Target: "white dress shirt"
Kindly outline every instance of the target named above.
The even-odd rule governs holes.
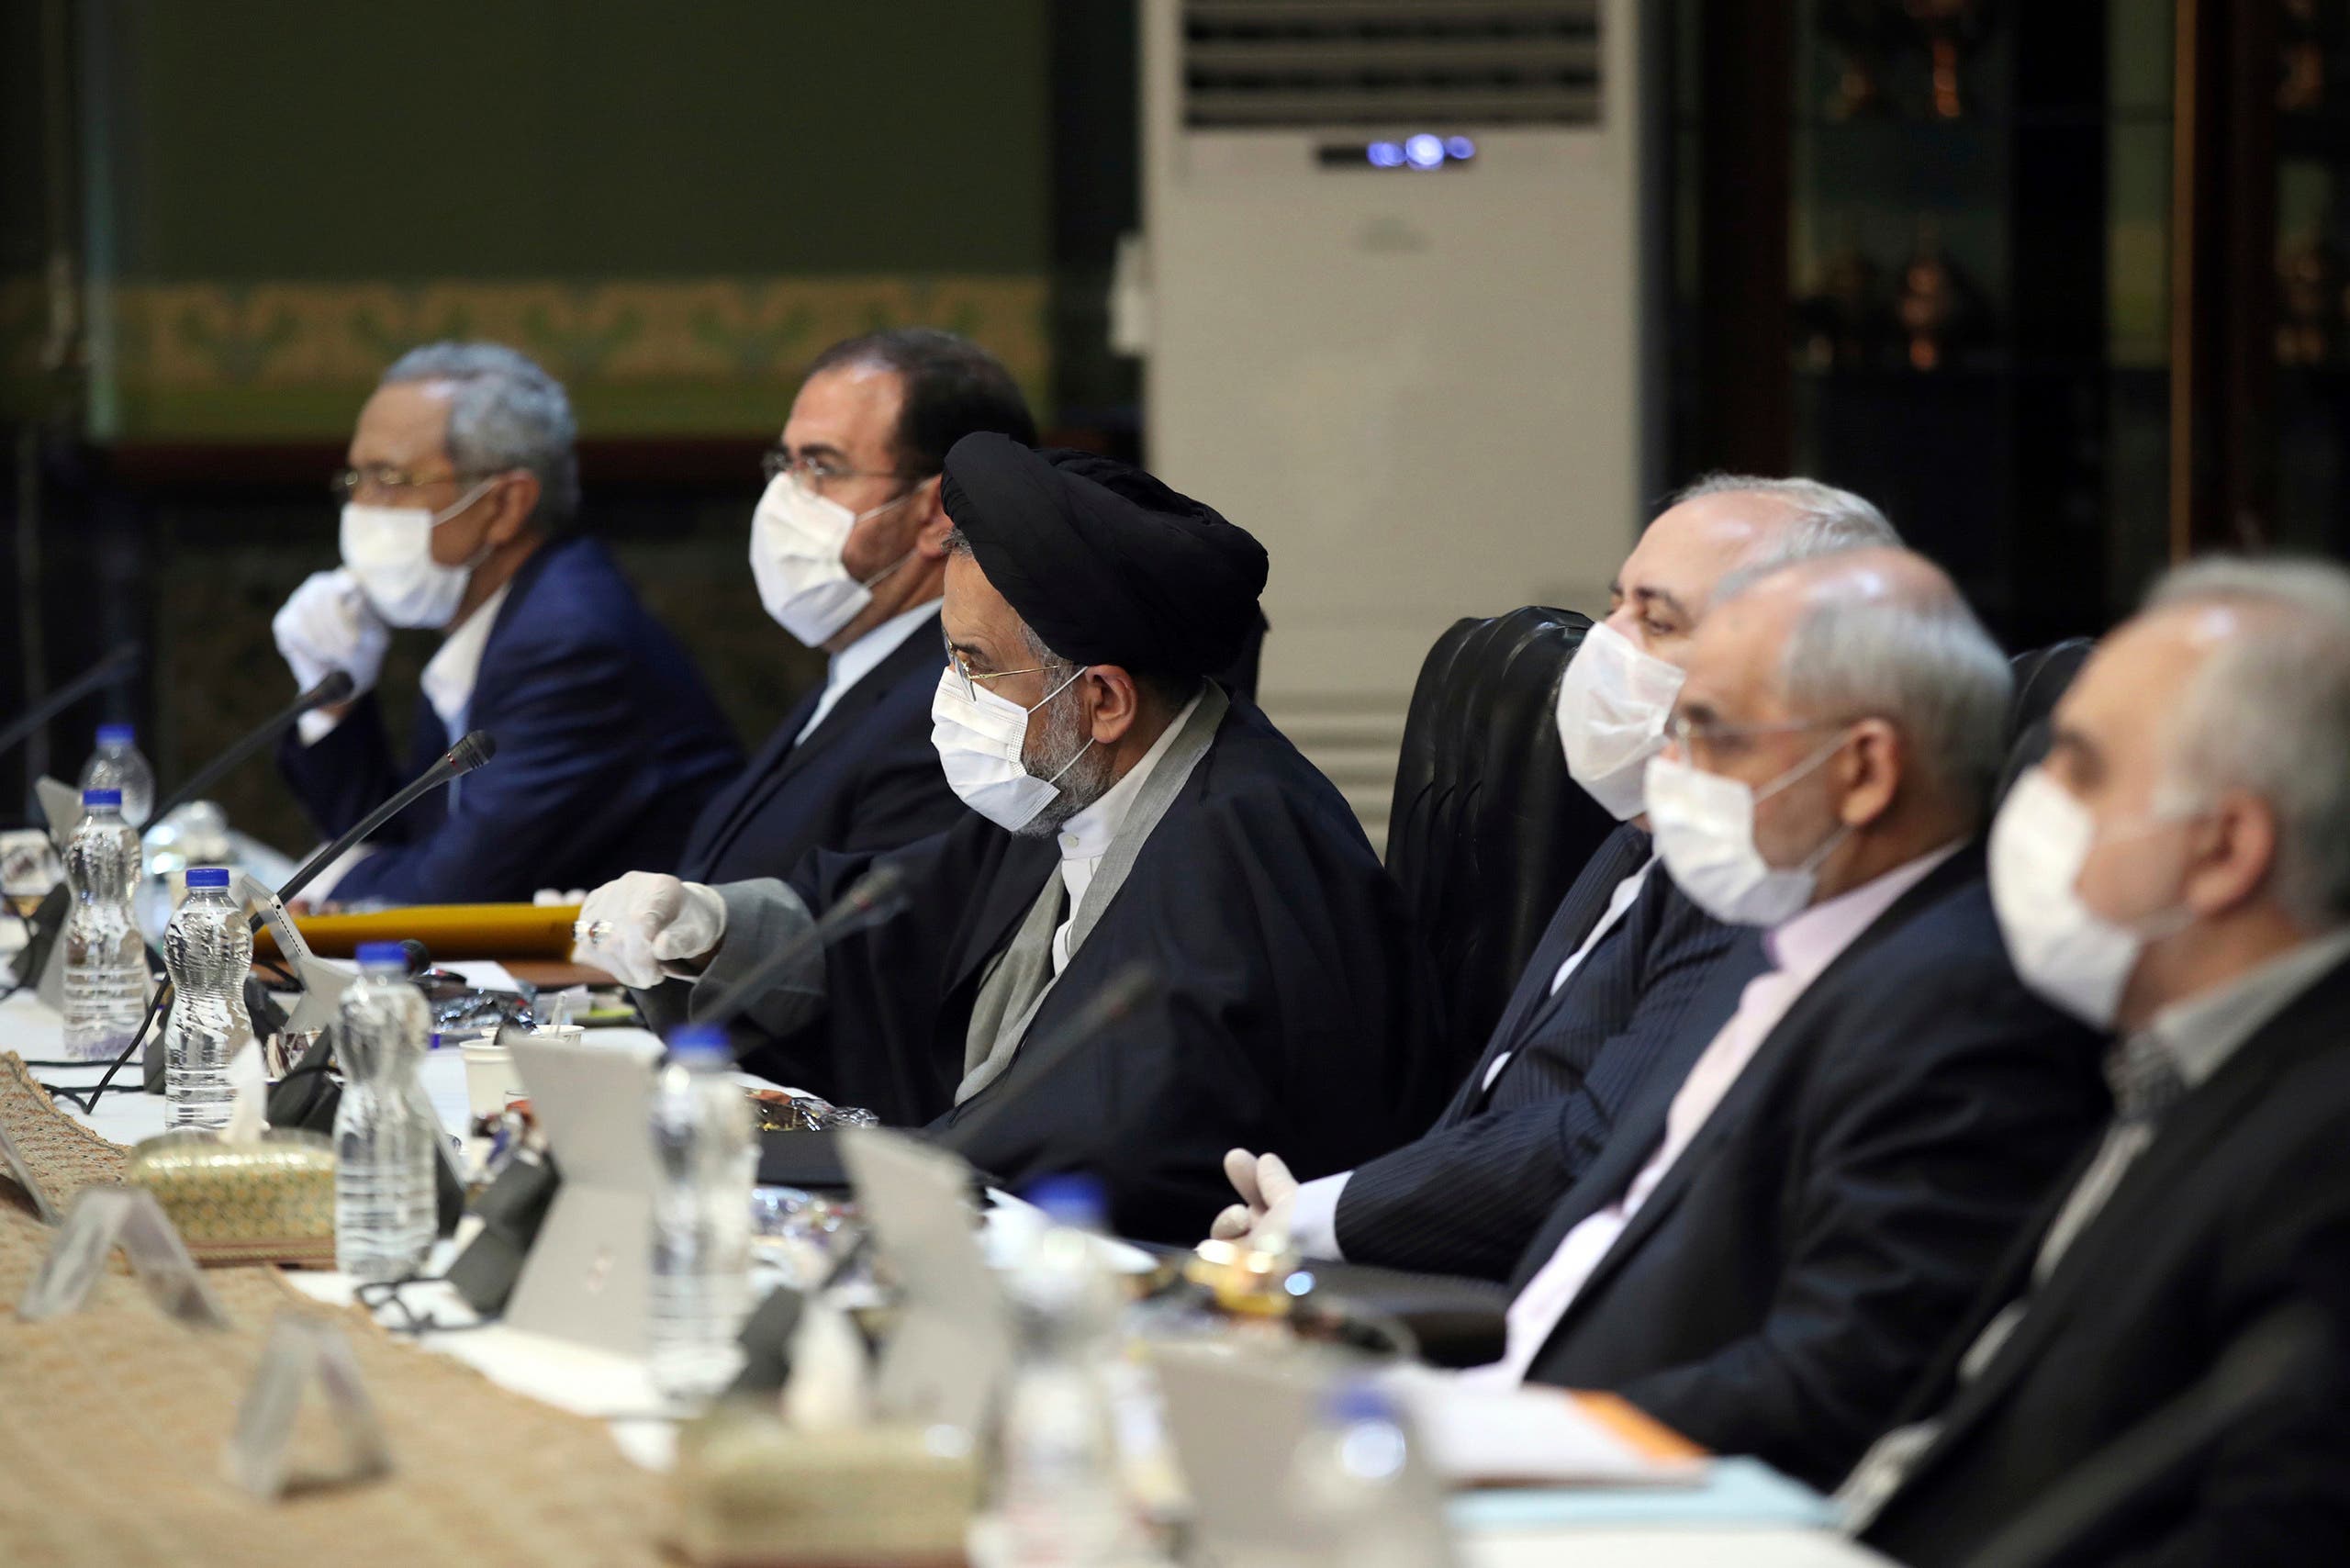
[[[1921,857],[1805,911],[1767,933],[1764,945],[1774,967],[1748,982],[1733,1014],[1697,1058],[1669,1107],[1664,1134],[1655,1150],[1616,1203],[1595,1211],[1574,1226],[1508,1308],[1505,1354],[1499,1362],[1461,1374],[1479,1384],[1517,1385],[1598,1265],[1720,1103],[1758,1049],[1817,977],[1897,901],[1957,850],[1955,843]]]
[[[1068,898],[1068,913],[1055,932],[1052,947],[1053,970],[1056,980],[1068,965],[1072,924],[1100,864],[1124,823],[1144,783],[1158,766],[1199,704],[1202,694],[1195,694],[1169,722],[1135,767],[1096,801],[1064,823],[1057,837],[1062,857],[1060,868]]]
[[[492,629],[510,591],[511,582],[501,586],[445,635],[441,645],[420,672],[420,683],[424,698],[441,722],[452,745],[465,734],[471,700]],[[375,849],[364,843],[346,851],[314,879],[305,895],[316,902],[328,899],[345,873]],[[341,720],[314,711],[297,720],[297,731],[304,745],[314,745],[337,726]],[[453,812],[464,780],[459,778],[447,785],[447,807]]]
[[[1352,1170],[1303,1182],[1294,1201],[1290,1220],[1290,1245],[1304,1258],[1345,1260],[1334,1226],[1336,1212]],[[1603,937],[1612,931],[1637,900],[1656,860],[1653,855],[1613,890],[1606,909],[1579,946],[1561,963],[1550,982],[1548,994],[1555,996],[1581,967]],[[1506,1067],[1514,1053],[1503,1050],[1487,1069],[1481,1089],[1489,1090]]]
[[[794,745],[805,741],[822,722],[843,695],[881,663],[924,623],[936,622],[943,600],[935,599],[898,614],[867,631],[847,647],[830,656],[824,685],[813,711],[795,736]],[[941,665],[944,668],[946,655],[942,647]]]

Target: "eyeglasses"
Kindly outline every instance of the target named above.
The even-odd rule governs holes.
[[[375,491],[413,489],[443,483],[457,483],[488,477],[498,471],[468,471],[453,469],[447,474],[420,476],[392,465],[379,464],[343,467],[330,478],[330,491],[339,499],[348,499],[364,489]]]
[[[1018,675],[1046,672],[1049,666],[1041,666],[1012,670],[975,674],[969,670],[962,654],[949,643],[946,649],[949,666],[962,684],[964,694],[968,699],[976,699],[975,682],[991,681]]]
[[[1738,725],[1716,721],[1695,721],[1677,711],[1668,718],[1664,734],[1671,743],[1691,760],[1735,755],[1751,740],[1772,734],[1799,734],[1851,725],[1866,715]]]
[[[795,454],[779,442],[762,454],[761,469],[769,481],[788,475],[810,492],[821,495],[826,484],[865,477],[915,480],[929,476],[893,470],[859,470],[837,465],[828,460]]]

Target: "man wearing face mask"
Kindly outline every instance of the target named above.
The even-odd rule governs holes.
[[[2208,1378],[2242,1405],[2208,1441],[2107,1490],[2065,1560],[2159,1564],[2339,1564],[2350,1545],[2350,1161],[2343,1155],[2350,1112],[2350,575],[2331,563],[2213,561],[2183,567],[2155,589],[2144,612],[2107,637],[2056,707],[2046,763],[2018,780],[1992,833],[1989,879],[1999,922],[2025,981],[2066,1011],[2121,1036],[2107,1063],[2117,1108],[2102,1137],[2008,1256],[1911,1400],[1908,1421],[1874,1447],[1844,1486],[1849,1522],[1883,1551],[1920,1565],[1975,1562],[2000,1528],[2087,1473],[2086,1463],[2162,1412],[2185,1412]],[[2318,1354],[2243,1359],[2280,1311],[2304,1312]]]
[[[363,693],[344,708],[305,715],[279,752],[285,773],[319,831],[345,831],[476,727],[491,732],[499,746],[494,762],[392,819],[332,886],[335,897],[416,903],[528,899],[537,887],[588,885],[634,864],[673,862],[695,810],[740,764],[739,748],[683,648],[644,610],[601,545],[571,532],[578,498],[573,420],[563,388],[525,356],[498,344],[442,342],[414,350],[392,365],[361,412],[342,476],[341,569],[312,575],[276,614],[272,629],[300,688],[341,668]],[[396,766],[374,689],[392,627],[440,630],[443,642],[426,666],[406,767]]]
[[[1033,445],[1035,429],[1015,381],[991,354],[957,335],[929,329],[895,329],[848,340],[817,356],[767,464],[769,483],[752,521],[749,560],[769,615],[800,643],[829,654],[826,679],[789,713],[740,777],[703,808],[676,868],[686,880],[721,882],[788,875],[813,849],[867,852],[893,848],[949,827],[964,814],[930,745],[930,704],[940,663],[938,621],[949,523],[940,500],[940,473],[947,450],[965,434],[989,430]]]
[[[1898,543],[1891,525],[1863,498],[1808,480],[1715,475],[1683,490],[1646,530],[1613,585],[1610,616],[1589,632],[1561,679],[1555,719],[1571,777],[1624,823],[1599,847],[1563,900],[1477,1065],[1427,1135],[1349,1171],[1298,1185],[1281,1155],[1232,1151],[1227,1170],[1244,1200],[1219,1215],[1213,1235],[1269,1249],[1413,1271],[1505,1280],[1530,1236],[1604,1144],[1616,1116],[1726,964],[1749,971],[1761,960],[1737,932],[1691,903],[1655,866],[1639,787],[1646,761],[1663,747],[1665,723],[1682,683],[1681,658],[1723,577],[1860,546]]]
[[[1017,1185],[1055,1170],[1089,1170],[1104,1180],[1114,1226],[1145,1239],[1192,1240],[1221,1201],[1221,1151],[1243,1138],[1293,1148],[1309,1174],[1337,1169],[1416,1133],[1441,1104],[1430,969],[1413,940],[1402,902],[1338,792],[1249,704],[1207,677],[1228,664],[1254,627],[1268,560],[1257,541],[1205,506],[1118,461],[975,433],[956,443],[945,465],[944,505],[953,521],[943,616],[947,645],[933,699],[934,741],[946,781],[971,811],[952,831],[889,857],[907,873],[912,906],[887,923],[846,937],[775,985],[750,1013],[772,1042],[747,1059],[756,1071],[932,1132],[995,1178]],[[822,854],[791,879],[710,887],[642,875],[596,895],[605,925],[583,921],[584,953],[636,986],[696,974],[643,997],[655,1021],[683,1016],[789,942],[874,861]],[[1139,964],[1158,979],[1156,993],[1107,1032],[1060,1049],[1061,1032],[1111,980]]]
[[[1690,646],[1667,751],[1648,764],[1644,795],[1663,867],[1691,899],[1724,921],[1760,929],[1765,967],[1751,978],[1719,977],[1719,1026],[1689,1028],[1660,1061],[1590,1168],[1555,1207],[1518,1263],[1504,1361],[1467,1376],[1612,1390],[1715,1451],[1751,1454],[1816,1485],[1834,1481],[1877,1433],[1985,1275],[2104,1113],[2093,1036],[2025,990],[2003,951],[1974,844],[2001,759],[2009,666],[1942,573],[1908,553],[1871,548],[1777,569],[1718,599]]]

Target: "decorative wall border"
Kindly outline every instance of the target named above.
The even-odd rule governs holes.
[[[775,430],[811,356],[839,338],[893,325],[933,325],[967,334],[1002,357],[1040,409],[1048,406],[1048,281],[1041,275],[878,274],[668,280],[174,283],[115,285],[92,298],[92,434],[98,440],[275,440],[341,436],[385,364],[408,346],[443,337],[491,338],[531,353],[569,387],[586,435],[728,435]],[[0,402],[16,409],[34,394],[47,307],[36,278],[0,279]]]

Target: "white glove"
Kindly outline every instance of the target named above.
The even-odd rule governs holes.
[[[349,674],[358,693],[375,685],[389,641],[389,630],[370,607],[352,575],[347,569],[313,573],[288,599],[272,621],[274,638],[301,689],[307,690],[337,668]]]
[[[641,990],[655,987],[667,974],[664,961],[696,961],[708,957],[719,945],[727,922],[724,903],[714,889],[664,874],[633,871],[588,893],[575,925],[575,961],[601,969],[630,988]]]
[[[1272,1152],[1258,1156],[1236,1148],[1224,1156],[1224,1170],[1243,1202],[1224,1209],[1212,1223],[1211,1239],[1243,1243],[1256,1250],[1278,1254],[1289,1250],[1292,1220],[1300,1185],[1283,1160]]]

